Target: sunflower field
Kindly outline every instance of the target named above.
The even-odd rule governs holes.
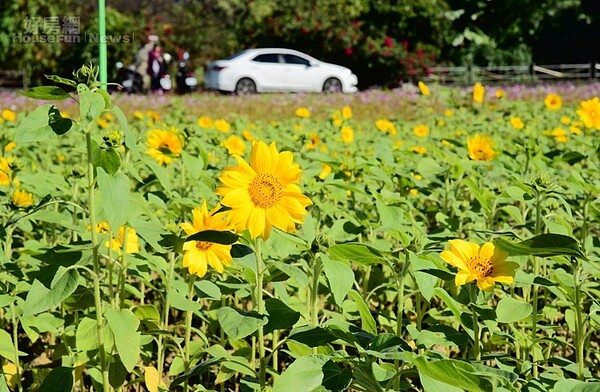
[[[0,109],[1,256],[0,261],[0,391],[86,391],[272,391],[276,392],[331,391],[600,391],[600,158],[600,91],[584,86],[569,88],[558,85],[519,96],[514,89],[477,85],[462,89],[420,83],[414,90],[319,96],[287,95],[244,97],[131,97],[110,95],[98,87],[96,68],[84,66],[70,79],[50,76],[55,86],[34,87]]]

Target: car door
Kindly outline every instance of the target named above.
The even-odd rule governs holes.
[[[322,76],[317,62],[312,62],[307,58],[292,54],[285,54],[283,55],[285,62],[285,70],[284,77],[286,82],[290,87],[292,91],[321,91]]]
[[[285,72],[284,71],[284,66],[283,59],[281,55],[277,53],[265,53],[255,56],[251,61],[251,74],[255,79],[257,83],[263,91],[279,91],[283,90]]]

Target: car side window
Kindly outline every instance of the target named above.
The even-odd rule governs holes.
[[[310,66],[310,62],[307,60],[301,57],[291,54],[286,54],[284,55],[285,63],[288,64],[295,64],[307,66],[307,67]]]
[[[277,54],[262,54],[257,56],[251,61],[253,61],[263,63],[279,63],[279,55]]]

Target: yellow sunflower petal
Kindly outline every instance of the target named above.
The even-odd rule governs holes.
[[[489,291],[493,290],[495,286],[495,282],[493,278],[487,277],[482,278],[477,280],[477,284],[478,288],[484,291]]]
[[[449,240],[450,250],[466,262],[474,256],[478,255],[479,247],[477,244],[463,240],[459,239]]]
[[[474,280],[475,280],[475,276],[469,272],[464,270],[459,270],[455,277],[455,285],[458,286],[466,284]]]
[[[468,271],[467,265],[466,263],[462,258],[451,251],[444,251],[440,253],[440,257],[449,264],[459,269],[459,270]]]

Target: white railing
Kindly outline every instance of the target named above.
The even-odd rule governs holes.
[[[539,81],[556,80],[587,80],[600,78],[600,64],[594,63],[588,63],[586,64],[569,64],[539,65],[535,64],[512,66],[490,66],[486,67],[472,66],[444,67],[434,67],[430,69],[431,74],[424,79],[427,81],[436,82],[443,84],[471,84],[475,82],[480,82],[490,84],[512,82],[520,82],[527,83]]]

